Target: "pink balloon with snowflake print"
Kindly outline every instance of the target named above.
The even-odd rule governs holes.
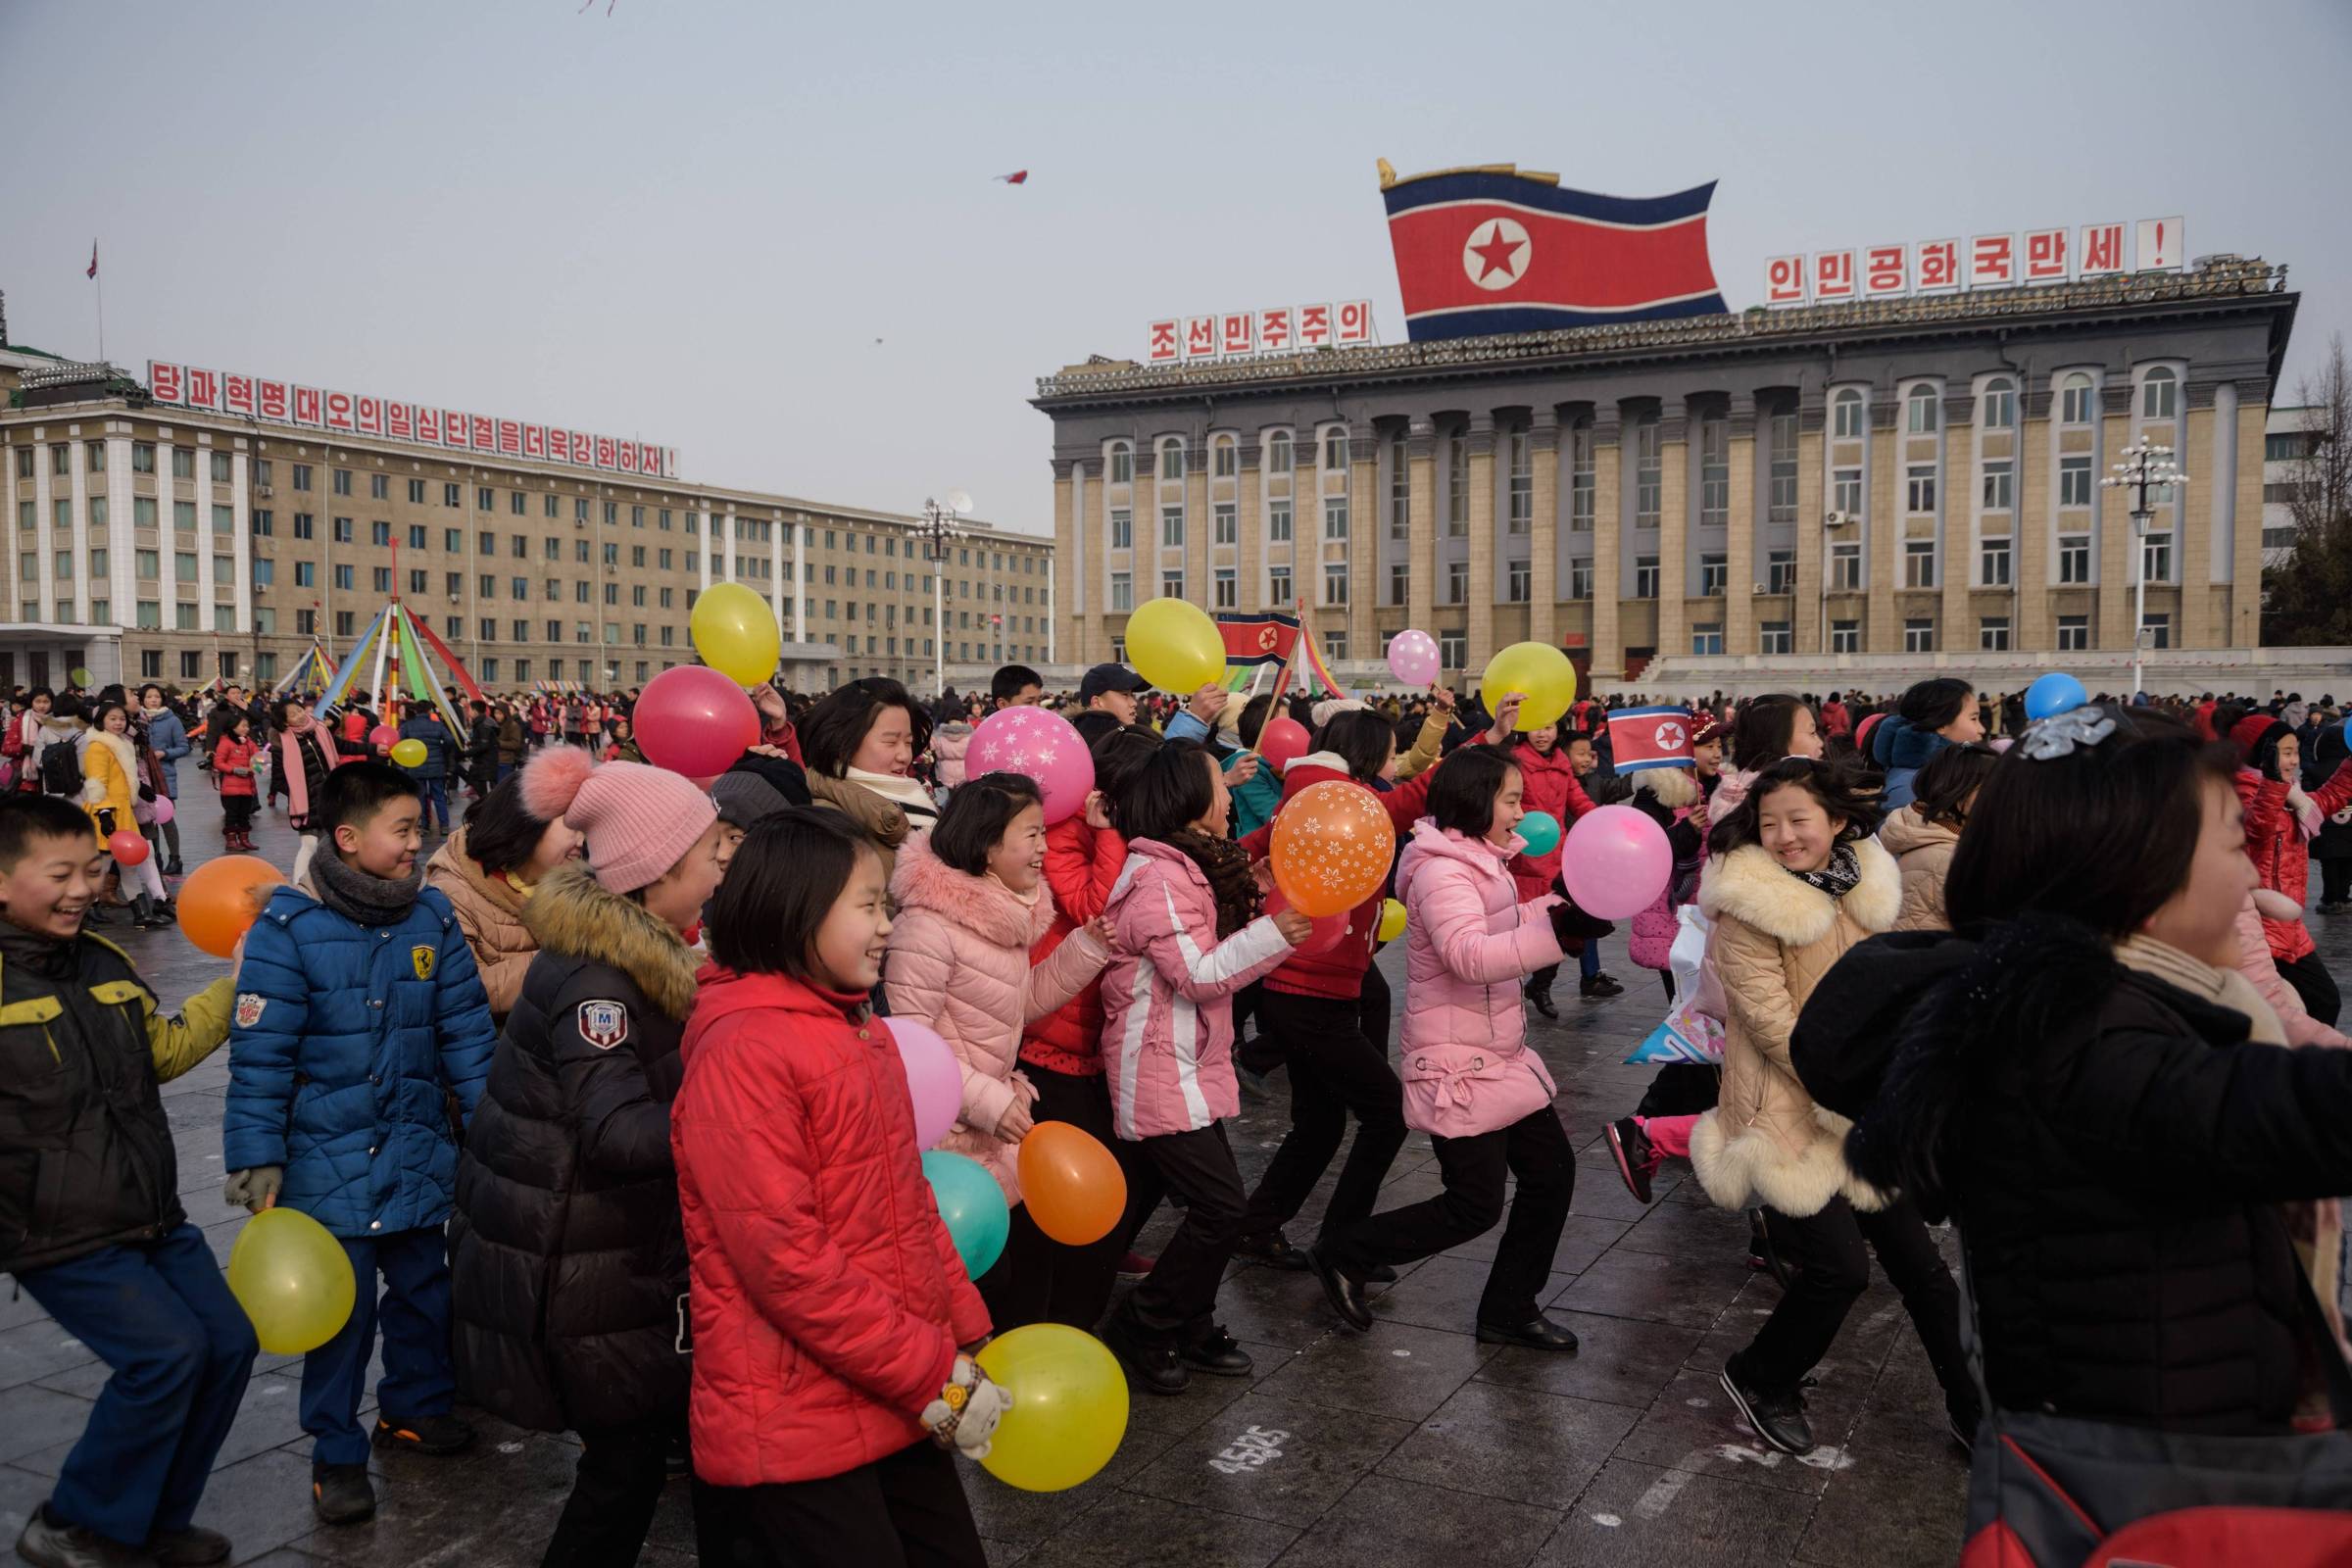
[[[1034,706],[1003,709],[982,720],[974,729],[966,754],[966,779],[997,770],[1016,773],[1033,779],[1041,790],[1046,824],[1060,822],[1081,810],[1096,779],[1090,751],[1074,727],[1056,712]]]

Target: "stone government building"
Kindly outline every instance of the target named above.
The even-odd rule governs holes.
[[[2265,424],[2298,303],[2281,267],[2218,256],[2190,268],[2036,286],[1167,367],[1096,359],[1041,379],[1034,405],[1053,418],[1056,583],[1065,662],[1120,658],[1126,614],[1145,598],[1170,593],[1217,610],[1303,609],[1333,660],[1371,675],[1391,635],[1413,626],[1439,638],[1448,671],[1475,674],[1497,647],[1526,638],[1563,646],[1591,677],[1658,686],[1896,685],[1929,669],[2030,674],[2056,662],[2120,671],[2144,635],[2156,688],[2171,651],[2249,651],[2259,645]],[[2127,495],[2098,485],[2130,443],[2170,445],[2191,481],[2157,507],[2135,564]],[[2147,570],[2146,623],[2133,625],[2134,564]]]

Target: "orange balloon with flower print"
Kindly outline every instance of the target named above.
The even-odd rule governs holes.
[[[1303,789],[1278,811],[1272,827],[1270,856],[1275,882],[1292,906],[1315,919],[1342,913],[1375,896],[1389,874],[1395,851],[1395,830],[1384,805],[1372,791],[1351,782],[1328,780]]]

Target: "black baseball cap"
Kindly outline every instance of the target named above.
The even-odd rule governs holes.
[[[1082,678],[1078,694],[1081,701],[1088,701],[1100,694],[1112,691],[1137,692],[1149,690],[1151,685],[1134,671],[1119,663],[1107,662],[1092,666]]]

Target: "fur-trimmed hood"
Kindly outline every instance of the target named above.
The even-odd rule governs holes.
[[[927,836],[916,836],[900,849],[889,886],[893,900],[901,908],[928,908],[997,946],[1032,948],[1054,923],[1055,908],[1050,888],[1041,879],[1034,903],[1024,903],[993,876],[965,874],[945,863],[930,847]]]
[[[551,871],[537,885],[522,910],[523,922],[539,942],[542,952],[607,964],[629,975],[650,1002],[675,1020],[686,1018],[695,1002],[697,957],[667,925],[634,902],[603,889],[585,863],[574,859]]]
[[[1728,913],[1783,943],[1804,948],[1822,940],[1830,934],[1841,903],[1847,916],[1869,933],[1891,928],[1900,907],[1900,875],[1892,857],[1872,837],[1851,841],[1860,873],[1858,884],[1840,901],[1799,879],[1781,865],[1760,844],[1745,845],[1708,861],[1699,894],[1700,910],[1712,918]]]
[[[1634,794],[1646,788],[1660,805],[1671,809],[1692,807],[1700,803],[1701,791],[1692,769],[1674,766],[1659,766],[1640,769],[1623,777]]]

